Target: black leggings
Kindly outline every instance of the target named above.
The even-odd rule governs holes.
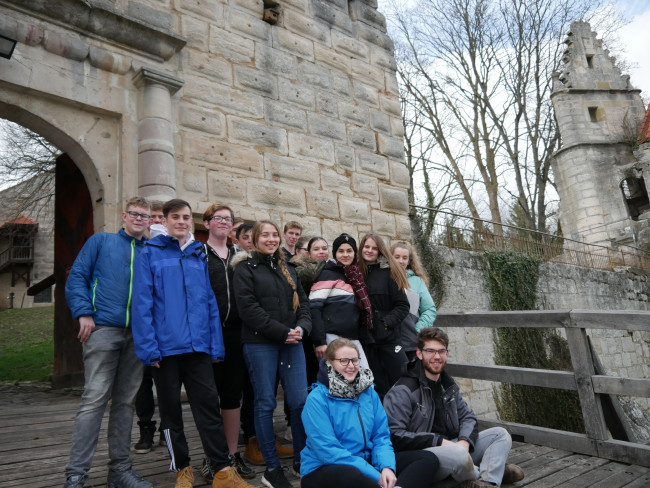
[[[428,488],[431,484],[437,471],[439,464],[437,457],[429,451],[417,450],[396,453],[397,479],[396,486],[404,488]],[[330,488],[334,485],[338,488],[378,488],[377,482],[354,467],[343,465],[324,465],[301,478],[301,488]]]

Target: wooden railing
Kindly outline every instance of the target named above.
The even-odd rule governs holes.
[[[2,269],[6,266],[12,263],[32,263],[34,258],[33,253],[33,246],[10,246],[10,247],[1,252],[0,253],[0,269]]]
[[[628,463],[650,467],[650,446],[644,444],[610,439],[601,401],[602,395],[617,395],[650,398],[650,379],[619,377],[596,374],[595,362],[589,344],[587,329],[607,329],[650,332],[650,312],[572,310],[568,311],[543,311],[440,313],[434,325],[444,328],[473,328],[477,327],[498,328],[564,328],[570,350],[573,372],[534,369],[504,366],[492,366],[458,363],[448,363],[447,370],[454,376],[466,378],[577,391],[579,397],[586,434],[581,434],[490,419],[480,419],[481,427],[502,426],[522,441]]]

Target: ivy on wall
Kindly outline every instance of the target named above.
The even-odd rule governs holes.
[[[585,432],[577,392],[503,383],[493,390],[496,404],[501,420],[575,432]],[[496,311],[535,310],[540,260],[524,254],[512,251],[486,251],[483,255],[485,276],[490,297],[490,309]],[[495,364],[529,368],[572,371],[568,342],[553,329],[519,328],[500,328],[494,330],[495,354]]]
[[[432,246],[422,229],[422,222],[420,216],[415,213],[410,214],[411,222],[411,227],[413,242],[421,262],[429,278],[429,290],[437,308],[440,308],[444,299],[444,259],[438,250],[438,246]]]

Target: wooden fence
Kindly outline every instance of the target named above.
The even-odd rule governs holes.
[[[573,310],[569,311],[540,311],[440,313],[434,325],[444,328],[486,327],[491,328],[564,328],[570,349],[573,372],[534,369],[505,366],[491,366],[449,362],[447,369],[453,376],[474,379],[578,391],[586,435],[490,419],[480,419],[481,427],[503,426],[521,441],[628,463],[650,467],[650,446],[643,444],[612,439],[609,434],[601,400],[606,395],[616,395],[636,397],[650,397],[650,379],[608,376],[597,373],[596,363],[589,344],[588,329],[606,329],[650,332],[650,312]]]

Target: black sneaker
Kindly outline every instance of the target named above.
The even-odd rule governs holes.
[[[200,470],[201,474],[205,481],[211,484],[214,478],[215,472],[214,468],[207,458],[204,458],[202,465]]]
[[[271,470],[267,469],[264,473],[262,480],[262,484],[269,488],[292,488],[292,486],[285,476],[282,468],[281,467]]]
[[[253,479],[256,475],[254,471],[249,467],[245,463],[240,453],[236,451],[231,457],[231,466],[236,469],[238,473],[242,478],[247,479]]]
[[[300,471],[301,463],[298,461],[296,461],[294,460],[292,468],[292,472],[294,475],[295,476],[300,479],[301,475],[300,476]]]

